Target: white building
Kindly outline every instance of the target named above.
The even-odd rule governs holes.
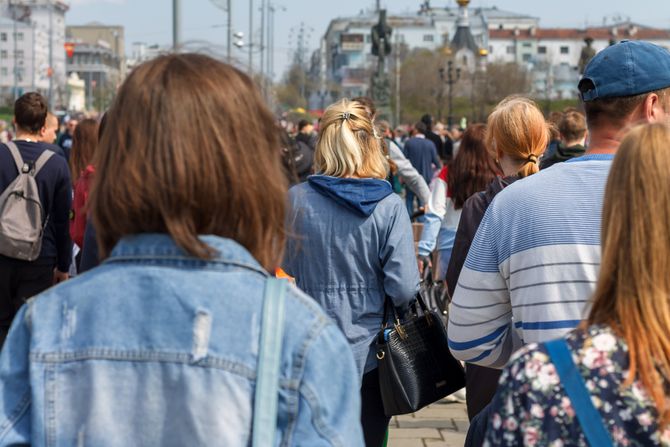
[[[136,66],[143,62],[150,60],[162,54],[169,52],[170,48],[166,47],[162,47],[157,44],[149,44],[142,42],[134,42],[132,45],[132,51],[131,56],[127,60],[127,65],[128,71],[132,70]]]
[[[592,27],[583,29],[571,28],[532,28],[524,30],[516,29],[492,29],[489,34],[489,61],[516,63],[526,65],[533,73],[533,91],[540,96],[555,99],[576,97],[579,75],[578,66],[582,50],[585,46],[585,39],[589,37],[593,39],[592,48],[597,52],[616,42],[624,39],[633,40],[646,40],[670,49],[670,31],[652,28],[627,22],[605,27]]]
[[[0,91],[6,96],[12,97],[16,94],[31,90],[39,91],[48,98],[51,92],[51,107],[63,105],[66,98],[65,35],[65,14],[69,8],[66,3],[58,0],[35,0],[27,1],[13,0],[0,6]],[[3,53],[7,56],[3,60]]]
[[[533,93],[539,97],[555,99],[577,97],[578,65],[585,38],[592,37],[594,51],[600,51],[614,41],[629,39],[645,40],[670,48],[670,31],[652,28],[629,22],[600,27],[578,28],[540,28],[538,18],[496,8],[468,8],[469,0],[457,0],[460,8],[431,8],[426,1],[417,13],[397,15],[389,13],[387,21],[393,29],[392,40],[397,45],[406,45],[409,49],[420,48],[435,50],[448,46],[454,49],[454,63],[472,71],[474,62],[466,57],[478,48],[480,54],[489,53],[483,62],[503,62],[516,63],[526,67],[531,73]],[[310,108],[319,108],[330,95],[327,87],[333,83],[341,86],[341,94],[349,97],[367,94],[371,71],[376,59],[371,53],[370,28],[378,22],[378,15],[375,11],[362,12],[357,16],[333,19],[321,40],[320,49],[313,55],[310,75],[319,81],[320,91],[310,96]],[[469,35],[458,32],[459,21],[468,25]],[[391,54],[387,61],[392,65],[395,55]]]
[[[371,41],[370,30],[378,21],[378,13],[369,10],[357,16],[338,18],[331,21],[325,34],[322,38],[318,56],[313,58],[318,67],[312,67],[312,72],[318,72],[322,92],[330,82],[334,82],[342,86],[342,94],[349,97],[367,94],[371,68],[375,59],[371,54]],[[449,45],[457,34],[459,17],[462,21],[463,8],[467,7],[468,1],[458,1],[464,4],[459,8],[430,8],[425,5],[415,14],[389,14],[387,20],[393,31],[391,39],[395,45],[406,45],[409,49],[420,48],[435,50]],[[539,18],[493,8],[469,8],[467,18],[469,28],[475,46],[482,49],[489,48],[489,29],[529,29],[538,26]]]
[[[13,98],[15,89],[18,94],[35,89],[36,83],[34,65],[35,65],[34,52],[35,28],[29,24],[0,17],[0,92],[5,99]]]

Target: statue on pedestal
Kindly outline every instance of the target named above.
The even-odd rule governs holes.
[[[385,62],[386,58],[392,51],[391,40],[392,28],[386,23],[386,10],[380,10],[379,22],[371,28],[372,46],[372,54],[377,56],[377,65],[376,70],[371,79],[371,95],[377,106],[378,114],[381,117],[389,114],[391,89],[388,75],[385,69]]]
[[[584,39],[585,45],[582,49],[578,65],[580,75],[583,74],[586,66],[591,59],[595,56],[596,52],[591,46],[594,40],[594,39],[588,36]]]

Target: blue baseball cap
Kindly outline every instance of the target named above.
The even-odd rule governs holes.
[[[600,98],[623,97],[641,94],[670,87],[670,51],[657,45],[643,41],[628,41],[624,40],[602,50],[593,57],[586,67],[582,78],[579,82],[578,87],[583,101],[590,101]]]

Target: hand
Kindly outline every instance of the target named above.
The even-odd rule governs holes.
[[[54,285],[67,280],[69,279],[69,273],[67,272],[62,272],[55,268],[54,270],[54,274],[53,283]]]
[[[432,263],[429,256],[423,256],[419,255],[417,258],[418,265],[418,269],[421,277],[423,277],[423,274],[426,267],[433,269],[432,268]]]

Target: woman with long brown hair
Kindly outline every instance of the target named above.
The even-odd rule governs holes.
[[[270,277],[280,261],[284,248],[287,183],[280,164],[280,144],[274,120],[253,80],[235,68],[202,54],[169,54],[138,65],[124,81],[107,116],[107,122],[94,161],[97,171],[89,203],[103,264],[30,300],[17,314],[0,356],[1,444],[124,446],[258,445],[361,446],[360,404],[354,358],[342,333],[309,296]]]
[[[419,264],[429,263],[429,257],[434,249],[438,251],[438,263],[434,277],[438,279],[444,279],[449,262],[462,209],[466,199],[475,193],[482,190],[496,177],[498,170],[491,153],[487,148],[485,142],[486,129],[484,124],[473,124],[466,129],[456,158],[450,163],[444,166],[438,175],[431,184],[431,197],[428,203],[428,212],[425,216],[422,234],[418,246]]]
[[[670,138],[670,129],[664,124],[650,124],[635,128],[624,139],[612,164],[606,187],[602,218],[602,256],[600,272],[589,315],[583,324],[565,338],[527,347],[516,354],[503,373],[493,407],[487,442],[489,446],[526,445],[599,446],[616,445],[670,445],[670,278],[670,185],[666,174],[670,171],[670,154],[667,149]]]
[[[95,171],[92,161],[98,144],[98,122],[93,119],[83,119],[74,130],[69,162],[74,190],[70,226],[70,234],[73,241],[79,248],[83,248],[83,242],[88,213],[86,207],[91,185]]]

